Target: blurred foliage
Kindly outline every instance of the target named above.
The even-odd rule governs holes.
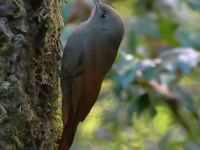
[[[198,150],[200,146],[200,111],[198,107],[200,106],[200,97],[199,93],[200,85],[200,70],[199,66],[200,56],[200,28],[199,24],[200,20],[200,0],[102,0],[100,1],[112,5],[121,15],[124,19],[126,27],[126,33],[117,58],[113,67],[105,81],[98,101],[85,121],[79,125],[74,144],[72,149],[77,150],[81,149],[102,150],[185,150]],[[66,25],[63,29],[61,39],[64,46],[68,37],[74,29],[75,25],[87,19],[93,6],[93,0],[74,0],[63,5],[62,12]]]

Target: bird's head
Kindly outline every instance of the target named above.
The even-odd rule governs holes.
[[[108,38],[120,38],[122,39],[124,32],[124,24],[121,17],[119,16],[118,12],[111,7],[107,5],[101,3],[97,0],[94,0],[96,6],[93,12],[93,13],[90,18],[89,21],[91,24],[92,28],[96,28],[94,29],[99,31],[97,32],[100,33],[103,35],[108,36]]]

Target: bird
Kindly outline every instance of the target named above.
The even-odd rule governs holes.
[[[98,0],[94,0],[95,7],[92,12],[90,17],[84,22],[78,25],[68,39],[64,49],[63,54],[61,61],[61,79],[62,101],[62,110],[63,130],[58,150],[69,150],[73,142],[77,128],[79,123],[84,121],[87,116],[95,103],[97,99],[101,89],[102,83],[108,72],[112,66],[116,57],[117,53],[125,32],[125,27],[122,19],[117,11],[108,5],[102,3]]]

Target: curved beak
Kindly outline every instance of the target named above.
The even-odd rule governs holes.
[[[96,9],[99,14],[99,0],[94,0],[94,1],[96,8]]]

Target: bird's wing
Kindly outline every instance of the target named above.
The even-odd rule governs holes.
[[[97,45],[95,40],[88,37],[81,38],[80,36],[78,37],[72,35],[72,37],[68,41],[65,48],[62,60],[61,73],[61,82],[63,97],[63,118],[68,117],[69,113],[73,116],[77,123],[84,120],[88,114],[91,108],[94,104],[96,100],[100,90],[102,77],[95,65],[98,57],[97,50]]]
[[[65,126],[62,139],[67,139],[67,143],[70,145],[72,144],[76,129],[80,121],[83,121],[90,111],[96,100],[98,96],[100,90],[104,75],[96,65],[97,58],[98,56],[95,41],[88,40],[79,38],[80,41],[76,41],[76,38],[72,38],[74,39],[69,41],[65,48],[62,60],[61,73],[61,82],[63,98],[62,100],[63,112],[63,121]],[[77,43],[72,43],[75,41]]]
[[[64,124],[65,124],[69,117],[69,115],[74,115],[74,114],[76,110],[76,104],[79,98],[81,88],[80,86],[80,82],[82,78],[83,68],[81,60],[81,56],[83,52],[82,48],[76,45],[79,43],[73,43],[77,40],[73,38],[69,38],[68,42],[65,47],[63,54],[61,66],[61,85],[63,97],[62,100],[62,112],[63,120]]]
[[[62,98],[62,114],[64,130],[63,131],[61,141],[59,147],[60,150],[67,149],[70,147],[73,141],[77,126],[79,122],[79,121],[76,120],[75,111],[76,113],[77,104],[80,99],[81,89],[82,88],[80,83],[81,83],[83,71],[82,60],[83,49],[77,38],[72,35],[69,39],[68,42],[65,47],[63,54],[61,65],[61,78]]]

